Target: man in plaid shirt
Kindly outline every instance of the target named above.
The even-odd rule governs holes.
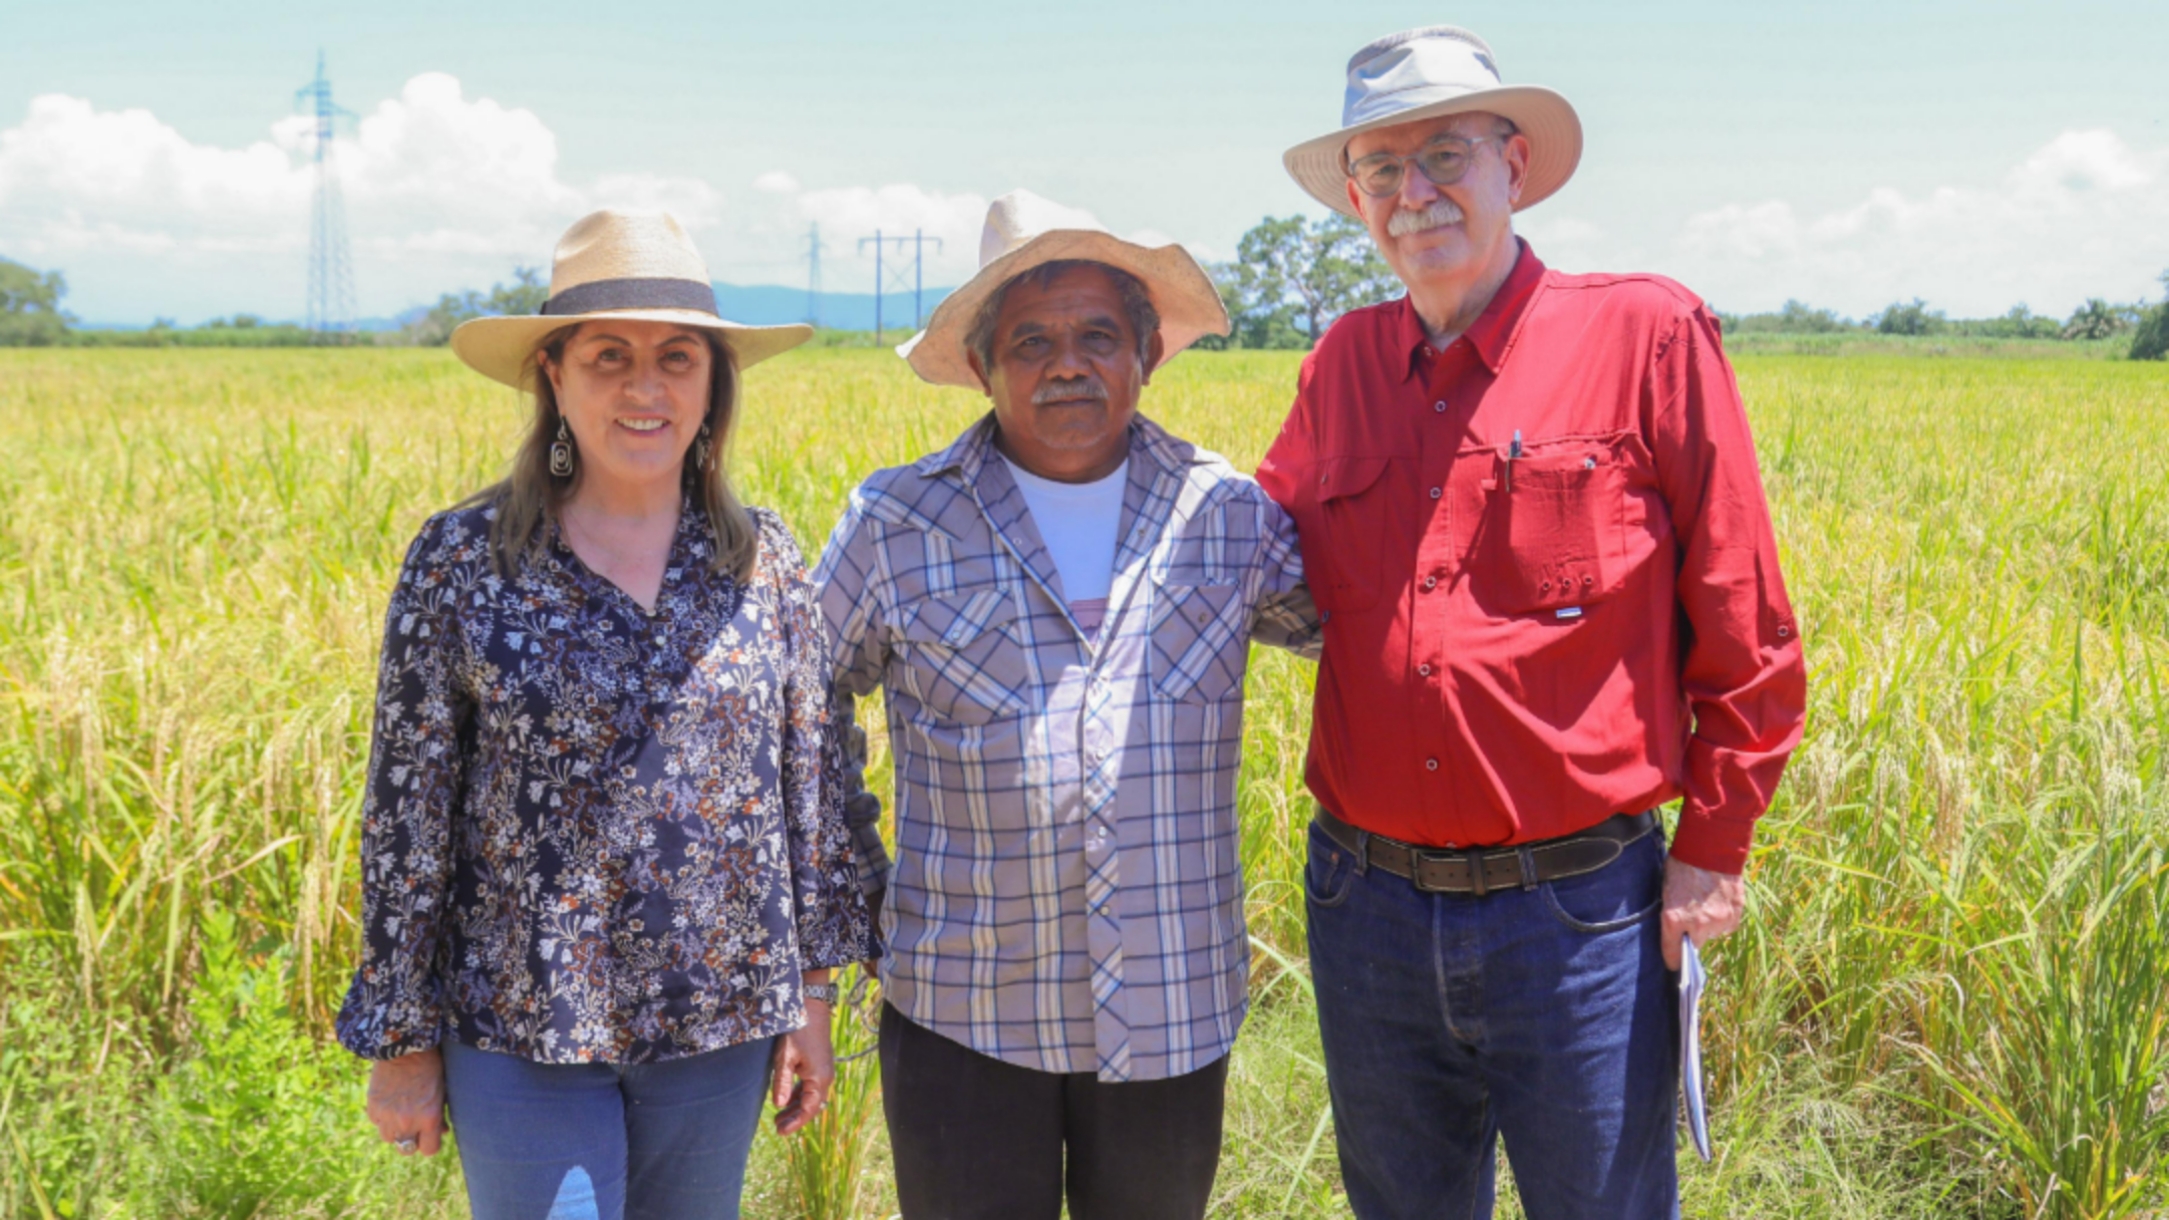
[[[838,712],[882,686],[896,767],[896,862],[891,866],[875,825],[879,802],[860,790],[851,801],[861,875],[883,910],[885,1007],[880,1038],[884,1101],[905,1217],[1055,1218],[1065,1197],[1076,1220],[1202,1217],[1218,1159],[1227,1057],[1245,1012],[1248,952],[1235,804],[1248,647],[1253,639],[1315,656],[1319,634],[1288,519],[1251,479],[1137,414],[1138,395],[1155,367],[1205,333],[1226,333],[1228,320],[1210,280],[1180,246],[1148,248],[1117,240],[1077,214],[1020,191],[992,205],[977,277],[946,300],[903,352],[925,380],[984,391],[994,409],[943,451],[872,476],[854,492],[814,576],[833,638]]]

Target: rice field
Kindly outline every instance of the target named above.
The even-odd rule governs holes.
[[[1682,1162],[1690,1216],[2100,1217],[2164,1215],[2169,1193],[2169,367],[2104,361],[1748,355],[1738,361],[1813,671],[1809,729],[1752,860],[1748,927],[1711,953],[1715,987],[1706,1021],[1719,1159]],[[356,825],[380,615],[403,546],[424,516],[496,476],[524,414],[521,403],[436,350],[0,351],[0,1217],[463,1215],[456,1161],[398,1161],[361,1118],[362,1067],[327,1040],[356,939]],[[1254,1014],[1237,1052],[1216,1216],[1342,1216],[1307,985],[1298,876],[1310,669],[1262,652],[1252,672],[1242,813],[1257,961]],[[885,353],[841,350],[798,353],[755,370],[732,464],[747,500],[777,508],[813,549],[859,477],[943,444],[982,409],[971,395],[923,387]],[[884,1217],[894,1213],[872,1061],[846,1066],[840,1102],[810,1137],[757,1144],[749,1217]],[[1249,468],[1278,428],[1296,367],[1284,353],[1195,353],[1172,365],[1146,394],[1146,412]]]

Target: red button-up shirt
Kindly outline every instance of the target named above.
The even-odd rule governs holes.
[[[1520,843],[1579,831],[1610,817],[1684,798],[1672,854],[1699,867],[1737,874],[1804,722],[1805,668],[1744,411],[1711,314],[1694,295],[1662,277],[1551,273],[1525,245],[1509,278],[1467,334],[1434,354],[1407,299],[1355,311],[1338,320],[1303,365],[1295,403],[1257,478],[1296,519],[1309,585],[1327,620],[1307,770],[1308,786],[1324,806],[1358,827],[1418,844],[1463,847]]]

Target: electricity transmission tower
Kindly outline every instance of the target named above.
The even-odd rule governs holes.
[[[808,256],[808,290],[806,323],[819,327],[820,261],[823,243],[820,238],[818,224],[813,222],[810,226],[807,240]]]
[[[296,106],[304,106],[315,115],[313,158],[315,179],[307,289],[306,325],[318,342],[336,342],[354,328],[355,296],[343,208],[334,159],[334,132],[337,119],[357,117],[333,103],[331,85],[325,74],[325,57],[320,49],[314,80],[296,92]]]
[[[923,246],[931,241],[939,254],[942,244],[940,237],[927,238],[920,229],[908,237],[902,235],[888,236],[878,229],[872,237],[860,239],[859,248],[862,255],[869,243],[873,244],[875,256],[876,316],[876,344],[882,343],[884,294],[892,281],[900,293],[908,285],[914,297],[914,330],[923,324]],[[907,242],[911,250],[908,282],[902,267],[893,268],[884,276],[883,247],[888,243],[894,243],[900,259]]]

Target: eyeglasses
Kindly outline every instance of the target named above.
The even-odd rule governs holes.
[[[1463,180],[1473,162],[1476,145],[1502,142],[1496,138],[1485,136],[1472,137],[1446,136],[1430,140],[1416,154],[1404,156],[1381,152],[1368,155],[1346,166],[1346,173],[1362,192],[1374,198],[1386,198],[1397,194],[1403,185],[1406,166],[1413,162],[1429,182],[1437,186],[1451,186]]]

